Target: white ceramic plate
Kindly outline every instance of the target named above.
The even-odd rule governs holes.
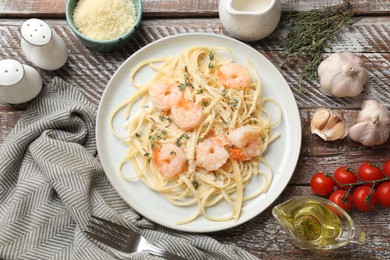
[[[100,159],[106,174],[113,186],[121,196],[132,208],[145,217],[159,224],[173,229],[190,232],[212,232],[227,229],[244,223],[262,212],[273,203],[282,192],[288,183],[295,169],[301,147],[301,127],[299,113],[295,100],[287,83],[281,74],[271,62],[256,50],[243,43],[231,38],[212,34],[198,33],[177,35],[159,40],[148,45],[136,52],[123,63],[111,78],[104,92],[99,106],[97,120],[97,145]],[[126,151],[127,147],[112,134],[109,125],[109,118],[115,108],[136,91],[129,84],[129,75],[131,68],[142,61],[153,57],[176,56],[183,50],[191,47],[200,45],[213,46],[222,46],[232,49],[235,62],[245,64],[249,57],[263,80],[263,96],[274,98],[281,105],[283,121],[274,131],[281,134],[281,138],[271,145],[265,157],[272,167],[274,176],[271,186],[267,192],[250,201],[244,203],[242,213],[238,221],[213,222],[201,216],[191,223],[176,226],[175,222],[191,216],[194,212],[194,208],[188,208],[178,207],[165,200],[160,194],[149,189],[140,181],[129,182],[121,178],[117,171],[118,166]],[[146,70],[141,73],[140,80],[148,81],[152,74],[152,70]],[[223,214],[226,204],[211,209],[212,214]],[[253,179],[246,192],[250,192],[257,184],[261,185],[262,179]]]

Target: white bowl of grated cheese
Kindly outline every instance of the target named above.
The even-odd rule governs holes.
[[[133,35],[136,29],[140,24],[142,16],[142,0],[102,0],[98,1],[92,0],[68,0],[66,4],[66,19],[72,31],[83,44],[98,51],[105,52],[111,51],[123,47]]]

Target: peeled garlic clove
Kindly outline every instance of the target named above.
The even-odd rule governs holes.
[[[352,140],[360,143],[366,146],[380,145],[384,143],[388,140],[390,133],[390,113],[383,104],[381,104],[373,100],[368,100],[363,103],[361,112],[359,114],[357,122],[349,131],[349,134]]]
[[[312,134],[316,134],[326,141],[332,141],[344,138],[347,135],[348,131],[347,127],[344,121],[339,114],[334,111],[325,108],[321,108],[316,110],[313,116],[311,123],[311,130]]]
[[[316,130],[314,129],[323,129],[325,126],[328,120],[331,115],[330,110],[326,109],[319,109],[314,113],[311,124],[311,128],[312,132]]]
[[[330,55],[328,58],[321,62],[318,68],[318,74],[320,78],[320,90],[326,94],[338,97],[352,97],[356,96],[362,92],[364,84],[368,81],[368,72],[364,67],[363,60],[349,52],[339,52]]]

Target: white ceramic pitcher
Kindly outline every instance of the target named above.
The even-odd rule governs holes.
[[[54,31],[50,28],[48,24],[41,20],[33,18],[24,22],[21,28],[21,33],[22,37],[21,42],[21,47],[24,54],[28,60],[38,67],[47,70],[56,70],[63,66],[66,62],[68,57],[68,53],[66,45],[63,39]]]
[[[220,0],[219,5],[219,16],[222,23],[227,32],[236,38],[245,41],[254,41],[262,39],[271,34],[276,28],[279,22],[281,15],[281,4],[279,0]]]
[[[4,101],[11,104],[15,104],[27,102],[37,96],[41,90],[42,86],[42,79],[40,75],[37,70],[30,66],[21,63],[15,60],[10,59],[0,60],[0,100]]]

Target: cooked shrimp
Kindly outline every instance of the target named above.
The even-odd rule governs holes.
[[[203,117],[203,112],[201,107],[191,100],[183,98],[171,108],[172,118],[175,124],[180,128],[184,130],[190,130],[199,126],[202,121]]]
[[[166,111],[168,110],[181,99],[183,95],[179,88],[176,86],[178,86],[177,82],[173,81],[174,80],[169,81],[164,79],[165,80],[160,80],[155,82],[150,86],[149,90],[149,94],[151,101],[152,105],[156,108],[160,110]]]
[[[247,125],[248,126],[243,126],[236,129],[229,133],[229,137],[231,141],[234,148],[230,149],[230,156],[234,159],[244,161],[249,160],[261,154],[262,152],[262,148],[263,142],[261,138],[259,133],[251,126]]]
[[[219,68],[217,72],[217,77],[219,81],[223,86],[227,88],[231,88],[235,89],[242,90],[248,87],[251,83],[251,77],[247,69],[243,66],[239,64],[233,63],[228,63]]]
[[[214,171],[218,169],[224,165],[229,158],[229,154],[225,147],[228,143],[226,139],[222,137],[212,137],[214,138],[209,138],[198,144],[196,149],[197,165],[204,168],[208,171]]]
[[[182,172],[186,163],[186,157],[183,149],[173,144],[168,143],[163,145],[154,152],[154,161],[157,168],[162,175],[166,177],[172,177]]]

